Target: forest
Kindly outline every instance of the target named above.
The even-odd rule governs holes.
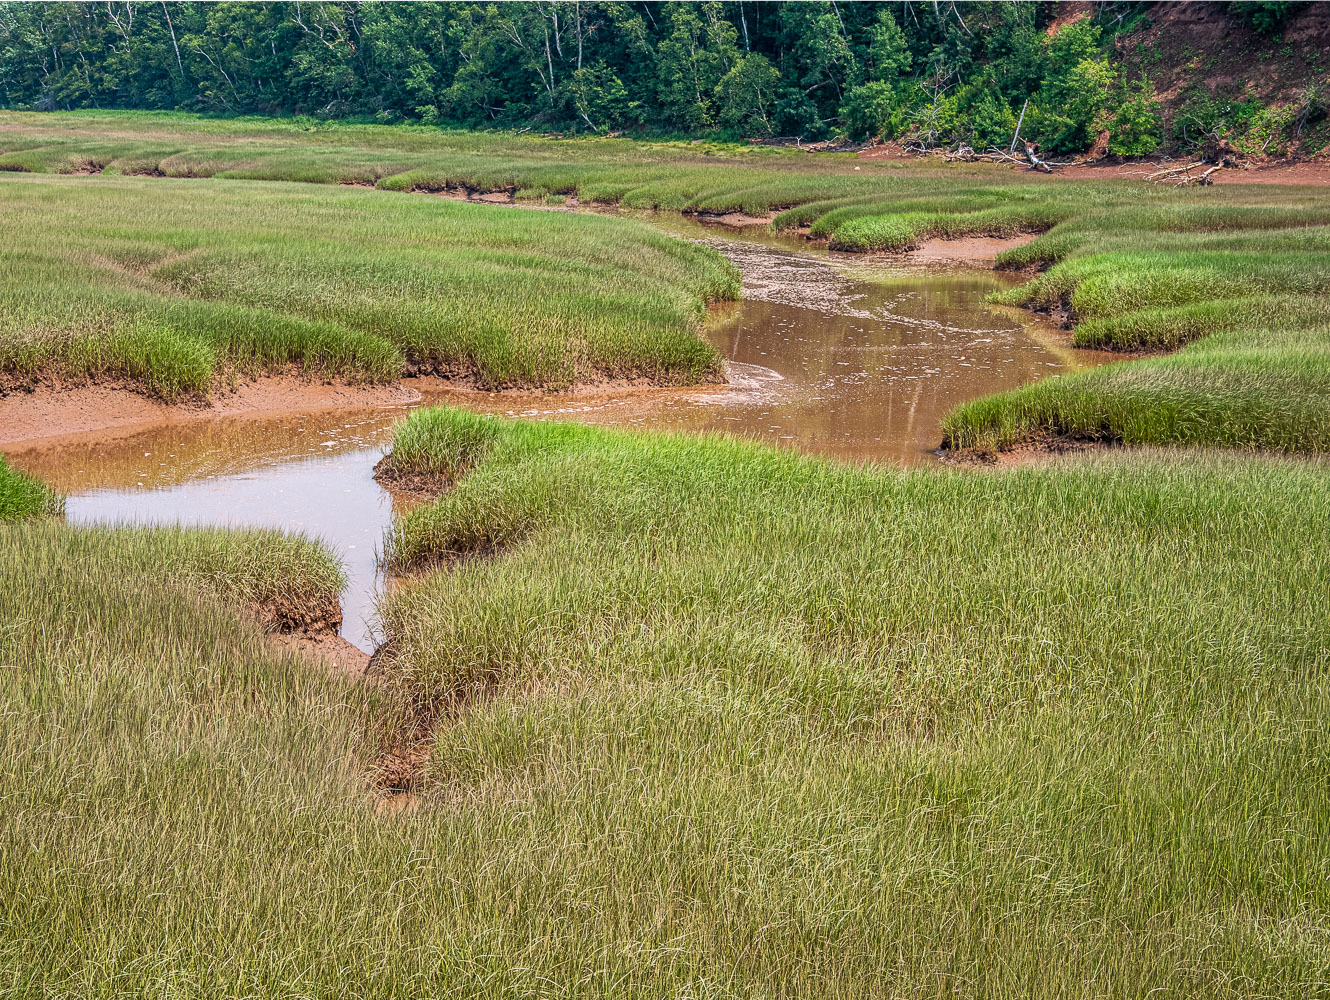
[[[1270,72],[1272,64],[1250,65],[1225,93],[1197,83],[1163,101],[1150,75],[1148,46],[1131,42],[1163,5],[1133,3],[709,2],[556,2],[526,3],[0,3],[0,105],[14,110],[145,109],[422,123],[446,127],[808,141],[895,141],[919,150],[961,145],[1006,148],[1018,131],[1051,154],[1146,155],[1160,150],[1185,151],[1217,139],[1269,153],[1302,139],[1324,119],[1322,69],[1290,100],[1272,103],[1253,96],[1249,79]],[[1258,55],[1278,62],[1293,51],[1280,34],[1306,4],[1259,2],[1204,5],[1222,9],[1235,33],[1270,46]]]

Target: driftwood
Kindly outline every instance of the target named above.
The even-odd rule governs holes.
[[[1014,155],[1010,152],[993,147],[982,153],[976,151],[967,144],[962,143],[955,149],[942,154],[944,159],[949,162],[1003,162],[1015,164],[1027,164],[1028,168],[1050,174],[1055,167],[1068,166],[1067,162],[1045,161],[1038,156],[1037,145],[1026,142],[1024,155]],[[907,151],[923,152],[926,150],[907,147]]]
[[[1207,164],[1204,159],[1192,163],[1163,167],[1145,175],[1145,180],[1154,184],[1166,183],[1182,186],[1196,185],[1207,186],[1213,183],[1213,175],[1223,167],[1224,163]],[[1207,168],[1200,173],[1192,172],[1203,167]]]
[[[1156,183],[1170,181],[1176,177],[1188,175],[1190,171],[1204,165],[1203,161],[1197,161],[1193,163],[1163,167],[1145,175],[1145,180]]]
[[[1164,183],[1179,186],[1208,186],[1212,184],[1214,175],[1223,168],[1246,169],[1245,154],[1231,145],[1226,139],[1212,134],[1201,148],[1198,159],[1194,162],[1165,165],[1161,163],[1151,164],[1155,169],[1142,175],[1147,182],[1158,184]]]
[[[1008,154],[1014,153],[1017,141],[1019,137],[1020,131],[1023,124],[1023,119],[1029,104],[1029,99],[1027,98],[1022,107],[1009,149]]]

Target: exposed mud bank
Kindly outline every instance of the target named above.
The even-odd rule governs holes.
[[[274,649],[293,652],[319,665],[333,674],[356,678],[363,677],[369,665],[371,656],[334,631],[327,631],[318,633],[271,633],[268,640]]]
[[[437,499],[449,486],[451,482],[448,477],[440,475],[400,470],[394,466],[391,452],[374,466],[373,479],[387,488],[391,489],[396,496],[415,502],[421,502]]]
[[[232,416],[278,416],[283,414],[415,405],[430,395],[444,394],[461,399],[505,400],[517,405],[551,399],[595,398],[603,395],[672,388],[643,380],[611,379],[579,383],[565,392],[528,388],[482,389],[466,378],[447,378],[435,375],[412,375],[394,383],[379,385],[354,385],[321,383],[291,376],[263,376],[204,400],[192,399],[168,403],[122,385],[82,385],[66,388],[48,384],[0,395],[0,446],[18,451],[31,444],[67,439],[72,443],[82,436],[111,430],[122,435],[173,423]],[[723,379],[689,388],[725,385]]]
[[[1022,246],[1038,238],[1043,233],[1033,231],[1011,236],[991,236],[979,235],[955,238],[933,237],[910,249],[893,251],[883,250],[857,250],[834,246],[830,236],[813,236],[809,224],[782,231],[787,238],[800,239],[813,246],[858,258],[879,258],[896,259],[924,263],[952,263],[982,265],[994,268],[997,255],[1006,250]],[[699,221],[708,222],[707,218],[699,217]]]
[[[364,675],[371,656],[340,635],[343,615],[338,593],[308,594],[292,593],[269,599],[252,607],[251,612],[265,630],[269,644],[274,650],[292,652],[334,674],[355,677]]]
[[[1125,447],[1120,440],[1107,438],[1069,437],[1048,433],[1025,439],[1008,448],[999,449],[985,448],[949,448],[945,442],[937,454],[944,464],[962,468],[980,469],[987,468],[1007,468],[1042,464],[1064,457],[1117,450]]]
[[[355,386],[317,383],[288,376],[274,376],[257,379],[206,401],[163,402],[126,387],[87,385],[65,388],[41,386],[31,391],[16,391],[0,397],[0,445],[12,446],[36,440],[72,436],[114,429],[127,431],[184,420],[251,414],[275,414],[373,406],[405,405],[421,400],[420,390],[404,382],[387,385]]]
[[[699,222],[708,225],[716,225],[736,229],[743,229],[768,226],[777,214],[773,212],[758,216],[736,211],[722,214],[710,213],[683,213]]]
[[[908,259],[921,262],[949,262],[992,265],[999,254],[1006,250],[1027,244],[1038,238],[1039,233],[1029,233],[1014,237],[970,237],[958,239],[930,239],[919,247],[904,254]]]

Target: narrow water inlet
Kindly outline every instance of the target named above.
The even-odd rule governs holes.
[[[705,331],[729,364],[730,385],[674,389],[622,389],[582,392],[489,394],[463,390],[430,390],[418,405],[447,404],[529,419],[570,419],[599,424],[691,432],[724,431],[845,460],[917,464],[933,461],[944,413],[966,400],[1118,357],[1071,349],[1063,336],[1029,317],[984,306],[984,295],[1015,280],[986,269],[834,255],[764,235],[723,235],[677,219],[662,228],[714,245],[736,262],[744,275],[744,302],[720,307]],[[400,406],[199,419],[11,446],[10,460],[68,493],[67,518],[79,524],[123,522],[270,527],[301,532],[326,542],[345,562],[349,585],[343,597],[343,635],[365,651],[374,650],[373,612],[381,581],[376,557],[393,515],[394,497],[371,478],[374,466],[389,446],[392,426],[408,409]]]
[[[74,524],[131,523],[168,523],[191,525],[262,526],[300,533],[322,540],[341,558],[348,581],[342,596],[342,635],[367,653],[378,647],[373,627],[374,604],[381,585],[377,552],[392,519],[393,499],[372,479],[373,467],[383,454],[381,448],[355,450],[322,458],[298,460],[234,475],[211,475],[170,486],[145,488],[133,489],[94,489],[69,495],[66,505],[66,519]],[[145,451],[144,464],[151,463],[155,456]]]

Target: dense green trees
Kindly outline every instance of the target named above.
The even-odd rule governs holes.
[[[1028,100],[1022,133],[1055,154],[1085,149],[1106,135],[1114,151],[1148,153],[1164,136],[1148,80],[1125,81],[1110,60],[1111,45],[1092,18],[1049,29],[1057,7],[1047,3],[885,3],[626,2],[547,0],[533,3],[0,3],[0,104],[16,109],[139,108],[409,120],[450,126],[701,133],[715,131],[746,137],[842,135],[914,140],[925,146],[966,142],[978,148],[1007,144]]]

